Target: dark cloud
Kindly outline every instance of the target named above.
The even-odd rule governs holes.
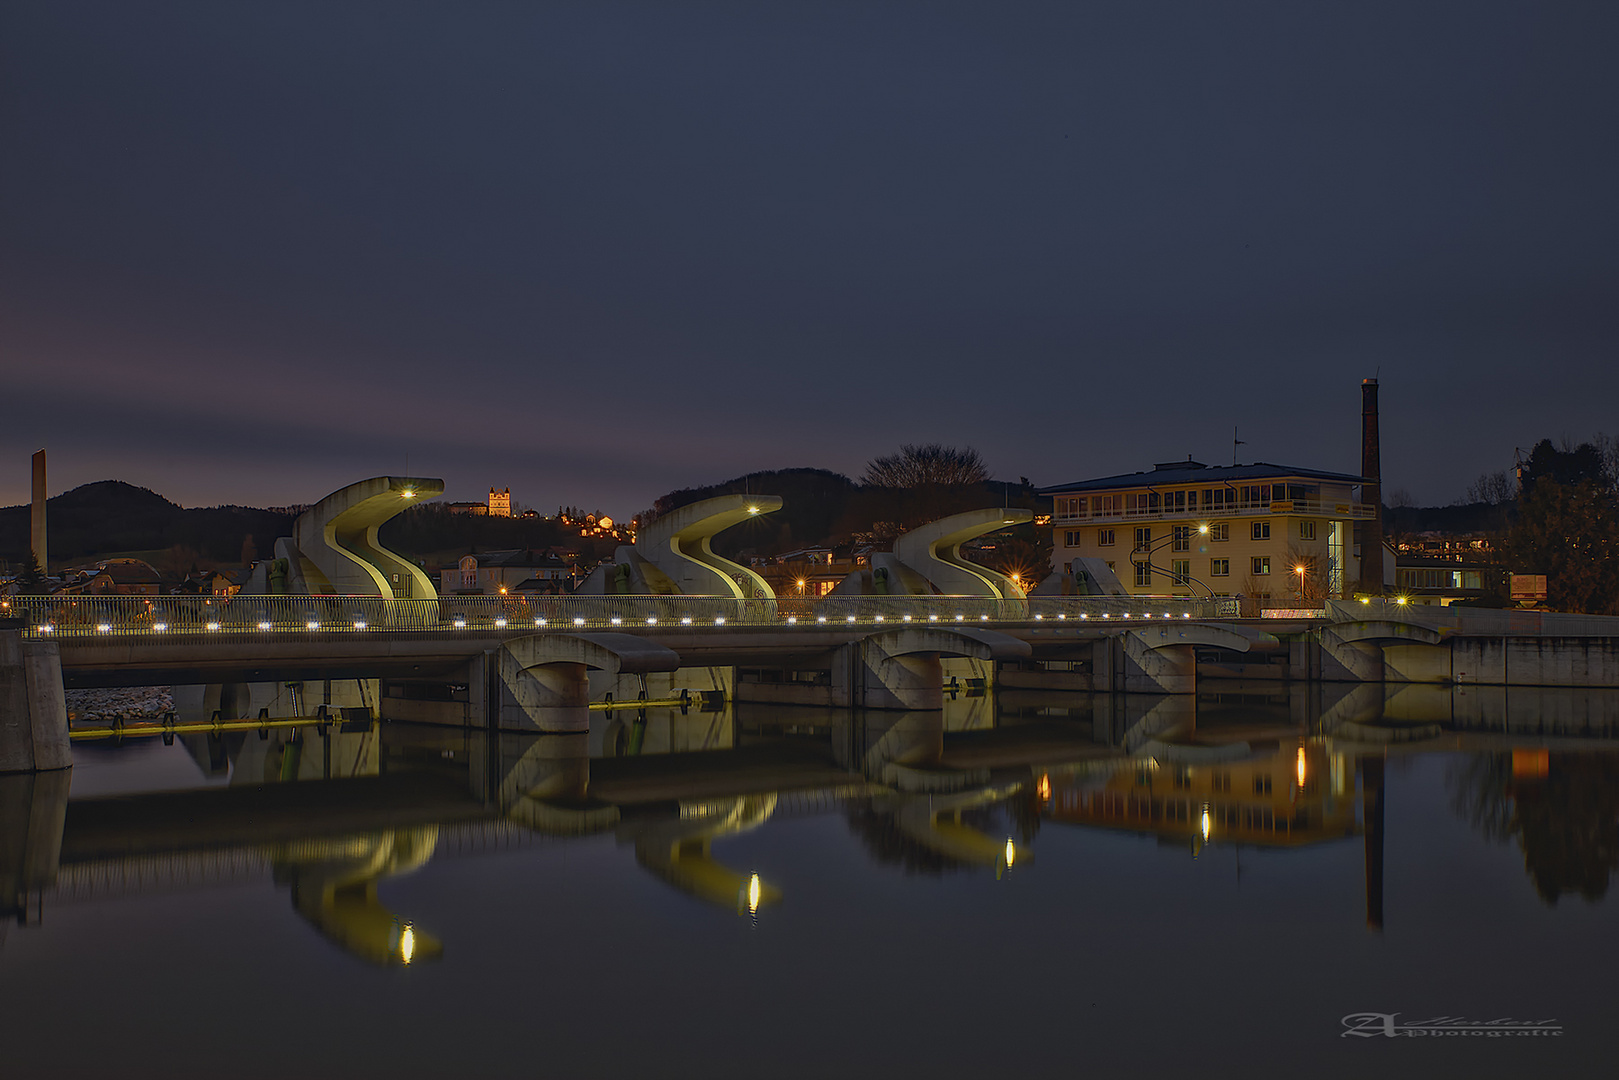
[[[13,412],[0,434],[0,502],[24,497],[27,450],[49,444],[57,486],[116,475],[189,502],[306,500],[350,479],[421,462],[466,497],[495,482],[541,508],[566,501],[631,513],[665,490],[756,469],[809,463],[850,472],[903,441],[973,442],[999,474],[1050,482],[1133,469],[1185,453],[1225,460],[1237,425],[1252,457],[1354,469],[1359,378],[1382,378],[1388,483],[1440,502],[1538,437],[1614,428],[1619,163],[1618,8],[1476,1],[1456,4],[276,4],[11,4],[0,34],[0,321]]]

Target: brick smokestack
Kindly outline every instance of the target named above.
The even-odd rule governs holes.
[[[38,561],[42,572],[49,574],[46,529],[46,452],[43,448],[32,456],[32,498],[30,548]]]
[[[1383,516],[1381,503],[1378,383],[1377,379],[1364,379],[1362,385],[1362,459],[1361,474],[1366,480],[1362,488],[1362,501],[1374,509],[1373,520],[1359,522],[1360,548],[1360,592],[1380,596],[1384,590]]]

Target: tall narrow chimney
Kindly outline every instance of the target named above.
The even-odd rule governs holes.
[[[1375,378],[1362,380],[1362,459],[1361,474],[1366,480],[1362,488],[1362,502],[1370,505],[1374,511],[1373,519],[1359,523],[1357,530],[1360,536],[1360,592],[1371,595],[1382,595],[1384,590],[1383,551],[1383,527],[1380,482],[1380,461],[1378,395],[1378,382]]]
[[[46,451],[41,449],[32,456],[32,499],[30,547],[39,564],[41,571],[48,574],[48,561],[46,527]]]

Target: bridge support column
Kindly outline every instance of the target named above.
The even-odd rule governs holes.
[[[59,648],[54,641],[22,641],[23,620],[0,620],[0,773],[66,769],[72,765]]]
[[[563,661],[546,663],[526,668],[506,649],[500,651],[500,681],[503,692],[498,701],[490,704],[499,709],[499,726],[508,729],[535,729],[551,733],[587,732],[589,728],[589,670],[585,663]]]
[[[938,652],[922,652],[894,655],[888,652],[880,641],[870,638],[842,647],[833,665],[832,701],[835,706],[862,706],[873,709],[942,710],[944,705],[942,664]]]
[[[1122,690],[1129,693],[1192,694],[1196,692],[1196,670],[1195,647],[1189,644],[1161,645],[1152,643],[1138,631],[1128,631],[1122,637],[1124,666]]]
[[[0,776],[0,918],[27,919],[28,895],[54,885],[57,874],[71,774],[62,770],[41,773]]]

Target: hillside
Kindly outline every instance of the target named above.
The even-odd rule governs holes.
[[[47,500],[48,552],[53,568],[116,553],[184,548],[205,562],[236,564],[241,561],[245,539],[250,536],[259,555],[269,555],[276,538],[290,534],[291,517],[261,509],[233,506],[185,509],[149,490],[112,479],[83,485]],[[17,565],[28,559],[30,508],[27,504],[0,508],[0,558]]]

